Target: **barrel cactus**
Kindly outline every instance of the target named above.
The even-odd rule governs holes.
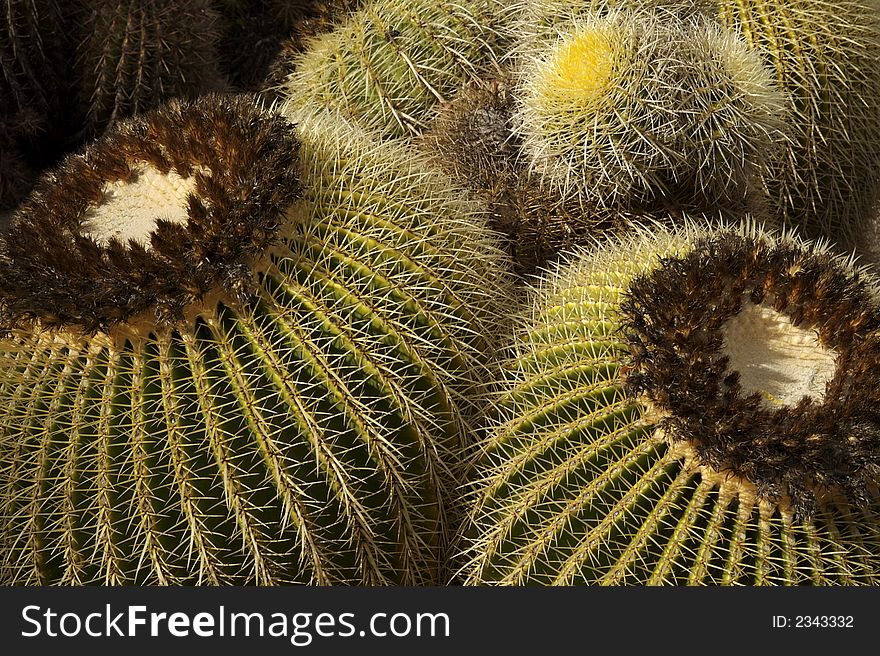
[[[497,228],[510,235],[516,265],[525,272],[555,259],[561,250],[641,220],[671,218],[670,211],[739,217],[746,208],[755,213],[765,206],[761,170],[776,158],[786,139],[784,98],[759,58],[742,40],[704,17],[662,11],[651,3],[632,3],[646,6],[575,12],[558,8],[555,22],[549,25],[528,14],[514,22],[521,36],[509,62],[511,79],[503,76],[464,87],[451,101],[443,103],[418,143],[461,184],[485,197]]]
[[[684,19],[645,10],[622,9],[584,14],[573,20],[560,19],[552,28],[525,30],[516,50],[515,127],[531,168],[550,180],[564,195],[579,194],[602,206],[636,208],[667,206],[702,212],[719,207],[734,212],[753,207],[761,191],[760,171],[786,137],[784,122],[784,98],[760,59],[742,40],[708,20]]]
[[[871,0],[828,2],[821,0],[716,0],[717,20],[742,36],[764,60],[788,96],[795,141],[781,162],[766,172],[769,194],[779,220],[806,228],[810,233],[841,241],[852,239],[861,229],[880,193],[880,176],[876,164],[880,155],[880,12]]]
[[[464,2],[444,3],[432,1],[370,0],[334,30],[311,41],[306,51],[292,62],[294,71],[282,85],[285,108],[294,108],[305,102],[321,105],[387,137],[402,137],[420,133],[437,103],[450,98],[467,81],[493,63],[494,26],[503,7],[497,0],[468,0]]]
[[[876,4],[871,0],[847,0],[839,3],[820,0],[583,0],[573,3],[562,0],[523,0],[517,3],[517,21],[511,24],[511,32],[551,30],[564,21],[598,12],[605,13],[620,9],[657,12],[662,21],[684,17],[712,20],[746,43],[750,51],[760,57],[780,92],[784,92],[789,136],[786,147],[773,161],[767,162],[762,175],[770,208],[778,222],[806,230],[808,235],[850,242],[859,234],[877,201],[879,178],[876,165],[880,152],[880,17]]]
[[[879,493],[880,415],[877,411],[880,346],[880,282],[821,245],[746,224],[736,227],[685,224],[677,228],[643,228],[582,253],[544,278],[521,322],[481,456],[473,494],[474,504],[460,555],[464,580],[471,585],[653,584],[876,584],[880,579]]]
[[[211,90],[222,90],[225,85],[218,65],[218,15],[209,0],[178,2],[174,0],[99,0],[95,2],[75,1],[71,21],[77,37],[76,69],[81,108],[87,128],[97,134],[113,121],[147,110],[175,97],[193,97]]]
[[[13,217],[0,262],[3,337],[0,341],[0,514],[0,581],[6,584],[394,584],[424,584],[439,581],[447,532],[455,515],[450,491],[458,484],[458,459],[486,345],[491,308],[502,274],[494,241],[470,206],[458,201],[436,173],[400,149],[381,147],[333,117],[300,118],[295,128],[282,117],[257,109],[251,98],[208,95],[196,101],[178,101],[116,124],[101,140],[65,160]]]
[[[521,275],[529,275],[555,258],[567,248],[588,242],[606,231],[621,229],[646,217],[614,208],[604,208],[576,195],[567,196],[538,174],[529,170],[522,157],[521,144],[511,128],[513,105],[511,90],[505,79],[493,79],[466,86],[450,101],[440,106],[427,131],[414,140],[415,145],[458,184],[476,196],[485,204],[491,225],[505,235],[515,271]]]
[[[441,104],[426,130],[413,142],[432,158],[434,162],[453,178],[473,191],[485,191],[492,197],[510,184],[510,179],[516,177],[520,145],[512,130],[513,101],[509,81],[504,77],[473,81],[463,86],[454,97]]]

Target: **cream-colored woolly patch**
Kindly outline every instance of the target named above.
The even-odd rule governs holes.
[[[825,385],[834,376],[836,353],[820,344],[814,331],[794,326],[788,317],[769,307],[745,301],[741,312],[726,322],[722,328],[724,343],[722,353],[730,358],[729,369],[738,371],[744,395],[759,392],[767,406],[773,408],[797,403],[804,395],[820,401],[824,398]]]
[[[173,170],[165,174],[149,164],[145,164],[136,171],[136,175],[131,182],[117,181],[105,185],[103,201],[87,213],[83,231],[105,245],[114,237],[124,242],[133,239],[148,247],[151,233],[156,227],[158,218],[185,225],[188,220],[187,196],[195,190],[195,177],[182,178]]]

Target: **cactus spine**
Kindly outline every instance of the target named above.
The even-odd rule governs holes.
[[[0,22],[0,134],[14,122],[30,123],[36,117],[45,121],[49,114],[57,111],[59,90],[62,86],[64,56],[62,18],[60,9],[54,0],[6,0],[3,4],[2,18]]]
[[[504,78],[465,87],[451,102],[443,103],[419,144],[457,180],[486,197],[497,228],[510,235],[515,261],[526,272],[556,258],[559,251],[639,220],[670,218],[670,211],[739,217],[746,207],[755,212],[763,206],[761,169],[774,160],[786,139],[784,99],[758,57],[742,41],[705,18],[651,8],[613,9],[606,7],[600,11],[560,12],[555,21],[528,15],[515,23],[522,34],[512,58],[513,86]]]
[[[872,0],[829,2],[825,0],[680,0],[637,0],[618,2],[583,1],[572,4],[561,0],[525,0],[517,5],[519,19],[511,24],[510,31],[553,29],[557,24],[596,12],[605,13],[621,7],[659,12],[663,19],[697,16],[714,20],[746,43],[771,74],[777,88],[785,94],[789,138],[780,156],[769,162],[762,174],[769,208],[780,222],[805,228],[809,234],[849,243],[859,234],[877,201],[878,177],[875,164],[880,148],[880,99],[880,15]]]
[[[586,252],[546,277],[534,294],[532,308],[520,324],[474,486],[474,505],[463,551],[465,580],[470,584],[876,584],[880,577],[876,523],[880,506],[875,472],[880,453],[876,429],[876,358],[880,350],[880,307],[877,281],[818,246],[751,227],[709,228],[686,224],[675,229],[643,229]]]
[[[99,0],[78,4],[75,24],[78,28],[79,42],[77,61],[81,102],[86,123],[92,132],[99,132],[115,120],[147,110],[175,97],[193,97],[208,91],[222,90],[225,84],[219,71],[217,48],[217,15],[209,0],[195,0],[183,3],[172,0]]]
[[[603,207],[646,208],[667,206],[693,212],[742,211],[760,188],[759,169],[772,155],[778,141],[786,139],[781,121],[785,103],[758,56],[748,51],[744,43],[706,20],[680,18],[633,10],[611,10],[584,14],[575,21],[557,23],[553,29],[525,37],[519,43],[516,127],[532,169],[544,175],[565,195],[577,194]]]
[[[340,113],[367,128],[376,130],[386,137],[410,136],[423,130],[430,112],[438,102],[450,98],[467,80],[476,77],[481,67],[491,65],[493,31],[500,5],[494,0],[469,0],[459,3],[440,3],[429,1],[372,0],[366,3],[337,28],[311,42],[306,52],[294,62],[294,71],[283,85],[282,91],[288,111],[303,102],[314,103]]]
[[[300,118],[295,130],[279,117],[264,115],[244,100],[207,99],[176,104],[118,124],[96,145],[66,163],[15,216],[2,276],[7,335],[0,343],[4,426],[0,440],[3,526],[0,577],[4,583],[110,583],[177,584],[214,583],[426,584],[438,582],[459,450],[465,438],[463,411],[478,379],[500,267],[492,237],[432,170],[409,158],[406,150],[381,147],[329,116]],[[161,189],[150,236],[124,240],[98,230],[95,206],[137,207],[119,197]],[[67,277],[84,266],[103,294],[73,303],[81,291],[75,278],[66,288],[39,286],[40,252],[55,253],[55,271]],[[186,210],[184,220],[169,211],[175,202]],[[127,270],[122,291],[115,278]],[[143,170],[155,169],[146,186]],[[20,236],[36,232],[36,244]]]
[[[428,130],[415,140],[416,145],[460,185],[477,195],[486,204],[491,224],[508,238],[508,246],[517,274],[530,274],[554,259],[566,249],[589,241],[602,232],[623,227],[644,218],[618,209],[608,209],[589,204],[577,196],[566,197],[539,175],[528,170],[522,161],[521,143],[512,130],[513,99],[506,80],[500,79],[466,86],[452,101],[442,104]]]
[[[843,242],[857,235],[877,199],[879,179],[876,163],[880,157],[880,42],[880,14],[875,3],[856,0],[829,2],[822,0],[748,0],[740,1],[716,0],[717,16],[721,23],[741,35],[762,58],[788,96],[795,141],[778,166],[771,167],[766,176],[770,199],[780,220],[806,228],[811,233]]]

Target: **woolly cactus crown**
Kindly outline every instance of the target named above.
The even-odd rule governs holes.
[[[178,103],[120,124],[97,144],[65,162],[15,218],[5,255],[2,298],[7,335],[0,339],[0,555],[0,583],[241,584],[434,584],[443,579],[446,544],[459,512],[455,507],[469,420],[491,348],[495,298],[504,282],[504,261],[471,205],[457,199],[449,183],[402,147],[383,146],[330,115],[299,115],[296,127],[240,98],[207,97],[191,103]]]
[[[5,239],[0,267],[2,316],[7,326],[36,318],[44,326],[77,324],[88,333],[150,311],[162,321],[181,319],[183,308],[220,285],[230,292],[247,284],[245,268],[274,241],[284,212],[297,196],[296,142],[285,120],[263,113],[246,97],[206,96],[194,102],[173,101],[160,110],[127,121],[81,153],[68,157],[51,176],[46,176],[14,216]]]
[[[692,250],[678,257],[661,257],[660,265],[631,281],[621,306],[623,333],[634,355],[626,386],[635,394],[644,394],[663,416],[662,428],[672,439],[687,442],[710,467],[742,477],[755,486],[758,497],[778,501],[784,496],[797,516],[810,517],[817,497],[841,493],[853,504],[862,505],[873,496],[880,468],[880,417],[874,409],[880,341],[880,309],[877,282],[828,252],[784,238],[776,242],[764,236],[724,234],[697,241]]]
[[[470,584],[671,583],[675,584],[876,583],[880,571],[876,525],[880,455],[877,366],[880,355],[880,300],[877,281],[825,247],[752,227],[708,228],[689,223],[674,229],[645,228],[579,255],[544,280],[528,316],[522,318],[474,487],[474,506],[463,552],[465,578]]]

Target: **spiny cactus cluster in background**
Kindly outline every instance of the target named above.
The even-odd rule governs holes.
[[[669,211],[738,217],[744,210],[759,211],[762,199],[761,170],[772,162],[786,140],[784,97],[758,58],[741,40],[706,19],[623,9],[579,13],[577,19],[564,19],[564,11],[552,26],[540,29],[516,21],[520,37],[510,62],[513,85],[502,78],[499,84],[462,89],[457,98],[441,106],[422,144],[463,184],[486,195],[498,228],[512,235],[512,249],[523,272],[552,259],[567,246],[587,242],[608,229],[618,229],[639,218],[669,216]]]
[[[5,337],[0,342],[0,393],[4,417],[0,434],[1,582],[6,584],[95,583],[184,584],[203,583],[434,584],[441,581],[446,534],[452,530],[467,417],[488,356],[496,299],[507,269],[491,235],[469,205],[456,199],[440,175],[400,148],[379,145],[331,116],[299,116],[296,128],[245,100],[208,96],[194,102],[178,102],[118,124],[96,145],[66,160],[13,219],[1,266]]]
[[[750,53],[743,42],[706,21],[660,20],[651,13],[615,11],[555,25],[554,32],[523,36],[518,46],[515,126],[532,169],[540,171],[567,195],[576,194],[602,206],[631,208],[655,206],[659,203],[690,209],[745,208],[759,186],[759,166],[772,157],[775,146],[786,137],[783,130],[784,101],[756,54]]]
[[[516,39],[522,29],[543,31],[551,28],[561,20],[578,20],[590,15],[599,15],[617,12],[621,10],[653,13],[662,19],[671,16],[686,18],[702,12],[706,3],[713,0],[574,0],[513,0],[510,4],[512,8],[510,15],[514,18],[507,26],[507,32]]]
[[[152,108],[171,98],[190,98],[212,90],[221,90],[224,84],[218,66],[217,39],[217,15],[210,0],[193,0],[186,2],[171,0],[98,0],[83,2],[77,7],[79,14],[73,22],[79,28],[76,58],[76,71],[80,78],[79,87],[88,129],[97,134],[111,122]]]
[[[26,173],[29,167],[23,161],[24,151],[34,151],[33,164],[37,165],[43,158],[39,151],[46,147],[47,140],[63,129],[65,118],[61,110],[60,97],[66,92],[64,48],[65,44],[61,10],[55,0],[8,0],[3,3],[0,15],[0,214],[14,207],[30,188],[30,176]]]
[[[780,222],[804,229],[809,235],[828,237],[850,248],[878,197],[877,161],[880,156],[880,64],[880,12],[873,0],[848,0],[840,3],[823,0],[627,0],[614,1],[586,0],[573,3],[560,0],[524,0],[517,4],[519,20],[511,22],[510,33],[552,30],[565,21],[579,20],[596,12],[606,14],[621,9],[655,14],[660,22],[683,18],[711,19],[745,42],[760,58],[786,100],[790,142],[776,162],[767,165],[763,175],[769,208]]]
[[[437,111],[429,126],[414,142],[453,178],[460,181],[473,191],[485,191],[494,196],[511,184],[511,179],[515,177],[520,143],[512,129],[512,116],[513,106],[509,80],[503,77],[484,80],[476,79],[464,84],[454,97],[439,104]]]
[[[370,0],[335,29],[310,42],[307,51],[294,61],[295,70],[282,85],[283,106],[288,112],[305,102],[314,103],[344,116],[387,137],[411,136],[423,131],[434,105],[452,97],[463,84],[493,63],[495,30],[501,6],[497,0],[466,0],[462,2],[446,3],[429,0]]]
[[[265,91],[266,97],[282,71],[291,71],[287,55],[276,63],[283,41],[302,44],[306,38],[327,30],[356,5],[358,0],[250,0],[239,2],[212,0],[177,2],[166,0],[74,0],[62,3],[55,0],[3,0],[0,21],[0,152],[0,227],[6,224],[5,218],[26,195],[38,174],[100,135],[113,121],[145,111],[173,98],[191,98],[210,91]]]
[[[880,302],[878,281],[816,245],[751,227],[713,229],[687,223],[676,229],[641,229],[586,252],[544,278],[521,322],[475,481],[473,520],[466,532],[463,573],[468,584],[708,584],[877,583],[880,578],[880,505],[875,476],[880,457],[878,402],[880,367]]]
[[[230,82],[239,90],[267,93],[293,70],[290,59],[303,50],[308,39],[329,29],[357,7],[361,0],[221,0],[217,3],[222,16],[220,41],[221,67]]]
[[[0,22],[0,222],[10,217],[0,247],[0,584],[634,584],[880,584],[880,280],[833,252],[869,235],[864,218],[880,205],[880,8],[871,0],[454,0],[124,0],[6,0]],[[785,224],[789,232],[754,227],[764,221]],[[516,330],[499,356],[513,313]],[[520,284],[537,271],[537,288]]]

